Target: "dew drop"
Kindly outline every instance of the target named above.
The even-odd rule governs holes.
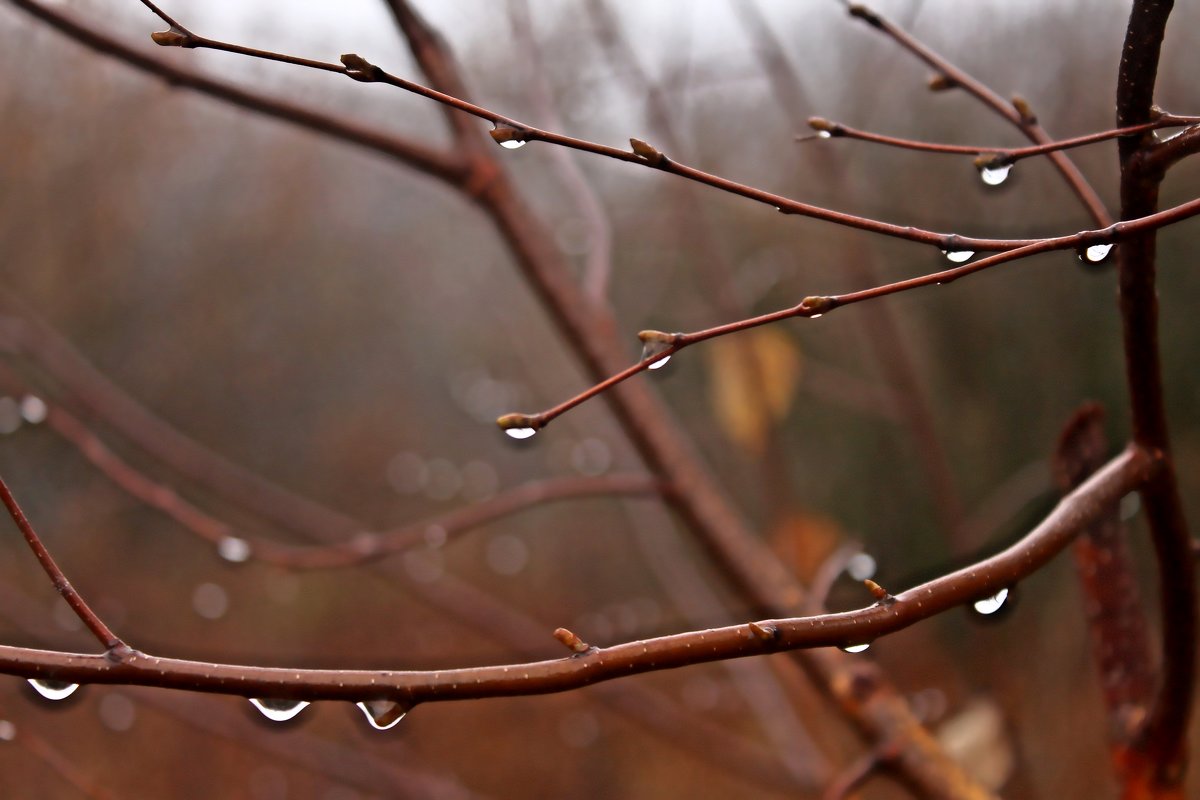
[[[828,139],[832,137],[832,133],[827,130],[821,130],[816,133],[817,138],[824,139]]]
[[[984,167],[979,170],[980,177],[984,184],[990,186],[998,186],[1004,183],[1007,179],[1012,168],[1012,164],[1002,164],[994,167]]]
[[[859,644],[845,646],[841,648],[844,652],[852,654],[860,653],[865,651],[870,647],[870,643],[863,643]]]
[[[20,402],[19,408],[21,417],[28,423],[36,425],[44,422],[48,414],[48,407],[44,400],[34,395],[26,395]]]
[[[652,370],[656,370],[666,365],[670,360],[672,356],[668,355],[648,365],[648,369]]]
[[[522,147],[527,143],[522,140],[511,139],[500,143],[500,146],[506,149],[514,150]]]
[[[1111,243],[1094,245],[1078,250],[1077,255],[1081,261],[1091,264],[1099,264],[1105,261],[1113,248]]]
[[[537,433],[537,429],[530,427],[521,427],[519,428],[506,428],[505,433],[511,438],[519,440],[528,439]]]
[[[277,699],[262,699],[250,698],[250,702],[268,719],[275,722],[284,722],[294,718],[309,705],[309,701],[304,701]]]
[[[356,703],[356,707],[363,711],[370,725],[377,730],[387,730],[397,725],[406,715],[411,708],[401,703],[388,700],[373,700]]]
[[[226,536],[219,541],[217,547],[219,556],[224,560],[235,563],[241,563],[246,561],[250,555],[250,545],[246,540],[236,537],[230,536]]]
[[[974,251],[965,250],[955,251],[948,251],[942,250],[943,253],[947,259],[953,263],[964,263],[973,257],[975,253]]]
[[[79,688],[79,684],[62,681],[39,679],[31,679],[27,682],[44,698],[55,701],[62,700],[70,696]]]
[[[977,601],[972,605],[976,613],[987,616],[995,613],[1002,608],[1009,596],[1009,588],[1004,588],[992,596]]]
[[[493,139],[502,147],[506,149],[513,150],[518,149],[526,143],[517,129],[507,125],[496,125],[490,133]]]

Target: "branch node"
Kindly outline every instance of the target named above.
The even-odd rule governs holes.
[[[576,634],[568,629],[559,627],[555,630],[553,635],[557,640],[569,649],[576,654],[586,653],[593,648],[585,642]]]
[[[819,117],[810,117],[807,121],[808,126],[818,132],[818,136],[822,138],[839,137],[845,134],[844,126],[838,123]]]
[[[1021,118],[1022,125],[1029,126],[1036,125],[1038,121],[1037,117],[1026,99],[1019,95],[1014,94],[1011,99],[1012,106]]]
[[[667,162],[666,156],[653,146],[646,142],[635,138],[630,138],[630,143],[633,153],[653,165],[661,165]]]
[[[762,624],[755,622],[749,622],[748,628],[752,636],[764,642],[771,642],[777,639],[779,635],[779,630],[776,626],[768,624]]]
[[[928,89],[933,92],[941,92],[955,89],[960,87],[960,83],[950,76],[944,73],[936,73],[928,77],[926,84]]]
[[[152,32],[151,37],[152,41],[160,46],[169,47],[180,47],[187,48],[194,47],[194,38],[186,32],[176,27],[172,26],[169,30]]]
[[[895,597],[885,589],[877,583],[870,579],[864,579],[862,584],[867,588],[878,603],[885,605],[890,605],[897,601]]]
[[[359,55],[350,53],[341,55],[340,60],[345,68],[345,75],[359,82],[375,82],[379,80],[382,70]]]
[[[816,319],[834,308],[837,304],[835,298],[828,296],[808,296],[803,299],[798,307],[798,315],[812,319]]]

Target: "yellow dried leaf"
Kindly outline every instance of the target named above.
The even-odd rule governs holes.
[[[775,423],[784,417],[790,408],[801,372],[801,354],[794,340],[776,328],[764,328],[710,342],[706,349],[709,361],[709,395],[713,413],[718,425],[728,438],[752,455],[760,455]]]

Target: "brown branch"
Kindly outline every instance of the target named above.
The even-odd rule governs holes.
[[[303,670],[216,664],[165,658],[134,651],[119,662],[103,657],[0,645],[0,672],[35,679],[51,679],[85,683],[141,685],[262,698],[352,701],[386,699],[411,707],[420,703],[561,692],[629,675],[786,650],[851,646],[873,641],[935,615],[1011,586],[1041,568],[1121,497],[1145,484],[1162,465],[1154,455],[1132,445],[1063,499],[1045,519],[1021,540],[998,554],[895,595],[890,601],[852,611],[797,618],[775,619],[635,641],[551,661],[437,671]]]
[[[798,305],[754,317],[689,333],[668,333],[650,330],[640,332],[639,337],[649,347],[642,359],[558,405],[536,414],[511,413],[501,416],[497,422],[501,428],[521,436],[541,429],[555,418],[640,373],[657,367],[686,347],[710,339],[789,319],[800,318],[816,319],[838,308],[924,287],[944,285],[989,268],[1041,253],[1073,248],[1082,254],[1089,247],[1120,242],[1200,214],[1200,198],[1172,208],[1140,218],[1118,222],[1104,229],[1039,240],[1029,245],[996,254],[956,267],[862,290],[836,295],[815,295],[804,298]]]
[[[1163,656],[1161,681],[1150,714],[1133,747],[1138,758],[1130,770],[1141,777],[1147,796],[1180,796],[1187,750],[1186,737],[1191,714],[1196,674],[1197,592],[1192,549],[1170,451],[1158,336],[1158,306],[1156,290],[1156,237],[1151,230],[1123,244],[1118,254],[1120,303],[1134,442],[1161,455],[1163,466],[1140,491],[1158,564]],[[1159,54],[1172,4],[1169,0],[1134,0],[1117,81],[1117,125],[1123,127],[1147,121],[1152,113]],[[1122,219],[1128,219],[1152,214],[1157,207],[1161,172],[1146,173],[1144,154],[1153,150],[1153,142],[1122,138],[1120,145]]]
[[[129,650],[128,646],[115,634],[108,627],[83,599],[58,566],[32,526],[4,481],[0,478],[0,498],[56,590],[76,615],[106,650],[105,658],[118,662]]]
[[[115,58],[134,68],[162,79],[170,86],[186,88],[259,114],[293,124],[304,129],[395,158],[422,173],[453,183],[461,179],[465,172],[465,165],[453,155],[436,151],[398,136],[237,87],[232,84],[177,67],[165,60],[147,55],[72,19],[67,15],[32,0],[9,0],[13,5],[49,25],[80,44],[103,55]]]
[[[1139,599],[1135,571],[1119,517],[1119,504],[1115,504],[1083,531],[1073,544],[1073,554],[1084,598],[1084,609],[1091,635],[1093,655],[1108,717],[1108,735],[1113,765],[1122,784],[1128,786],[1125,771],[1130,760],[1129,747],[1146,716],[1153,694],[1154,676],[1149,639],[1149,627]],[[1078,410],[1061,434],[1054,461],[1056,480],[1062,493],[1070,492],[1105,461],[1107,447],[1103,427],[1103,411],[1097,404],[1087,404]]]
[[[213,49],[342,74],[362,82],[387,84],[419,95],[493,124],[492,136],[498,143],[519,145],[533,141],[539,141],[662,171],[773,207],[782,213],[800,215],[866,231],[950,250],[1002,251],[1033,244],[1037,239],[996,239],[946,234],[835,211],[782,196],[697,169],[675,161],[642,142],[631,138],[632,150],[625,150],[545,130],[446,93],[394,75],[356,54],[345,54],[341,65],[241,46],[184,32],[182,38],[156,39],[160,45]]]
[[[1149,122],[1026,147],[1011,148],[947,144],[921,141],[875,133],[854,128],[841,123],[814,116],[808,120],[809,126],[819,133],[815,136],[797,137],[803,141],[826,138],[845,138],[880,144],[903,149],[940,154],[977,156],[985,158],[988,166],[1010,165],[1022,159],[1087,145],[1126,136],[1131,136],[1162,128],[1194,125],[1199,119],[1192,117],[1179,117],[1164,114],[1161,118]]]
[[[685,752],[772,790],[796,787],[795,777],[760,747],[730,733],[719,724],[686,712],[655,690],[635,684],[595,686],[601,708],[613,712]],[[389,586],[404,582],[408,591],[440,612],[480,632],[513,652],[533,656],[544,652],[545,628],[471,585],[445,574],[435,583],[414,583],[395,565],[377,564],[389,576]],[[169,514],[189,532],[217,544],[234,532],[233,526],[185,503],[171,487],[153,480],[125,465],[127,473],[108,459],[112,452],[92,433],[84,428],[85,435],[65,437],[89,460],[130,495]],[[315,506],[321,513],[311,521],[310,530],[303,527],[297,532],[326,540],[337,531],[321,529],[317,523],[325,517],[338,517],[338,512]],[[62,408],[51,404],[46,422],[63,433],[54,423],[64,420]],[[306,507],[311,502],[276,488],[283,498],[293,497],[297,504]],[[349,519],[346,528],[361,529],[361,524]],[[11,383],[15,376],[1,374]],[[221,493],[223,485],[213,487]]]
[[[851,16],[860,19],[889,37],[899,45],[935,70],[946,87],[960,88],[1016,127],[1034,143],[1044,145],[1054,141],[1041,127],[1025,101],[1017,98],[1010,104],[992,90],[875,11],[859,3],[843,0]],[[1046,155],[1087,210],[1098,228],[1112,224],[1113,220],[1098,195],[1068,156],[1058,150]]]

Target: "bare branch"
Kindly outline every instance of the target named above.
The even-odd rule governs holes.
[[[81,683],[130,684],[284,700],[389,700],[410,708],[421,703],[560,692],[624,676],[758,654],[808,648],[855,646],[870,642],[935,615],[1009,587],[1043,566],[1122,496],[1144,484],[1162,464],[1152,454],[1131,446],[1061,501],[1041,523],[1017,543],[998,554],[895,595],[891,601],[848,612],[758,622],[671,635],[586,651],[563,659],[522,664],[435,671],[296,670],[194,662],[132,652],[118,663],[106,657],[0,646],[0,672],[33,679],[50,678]]]

